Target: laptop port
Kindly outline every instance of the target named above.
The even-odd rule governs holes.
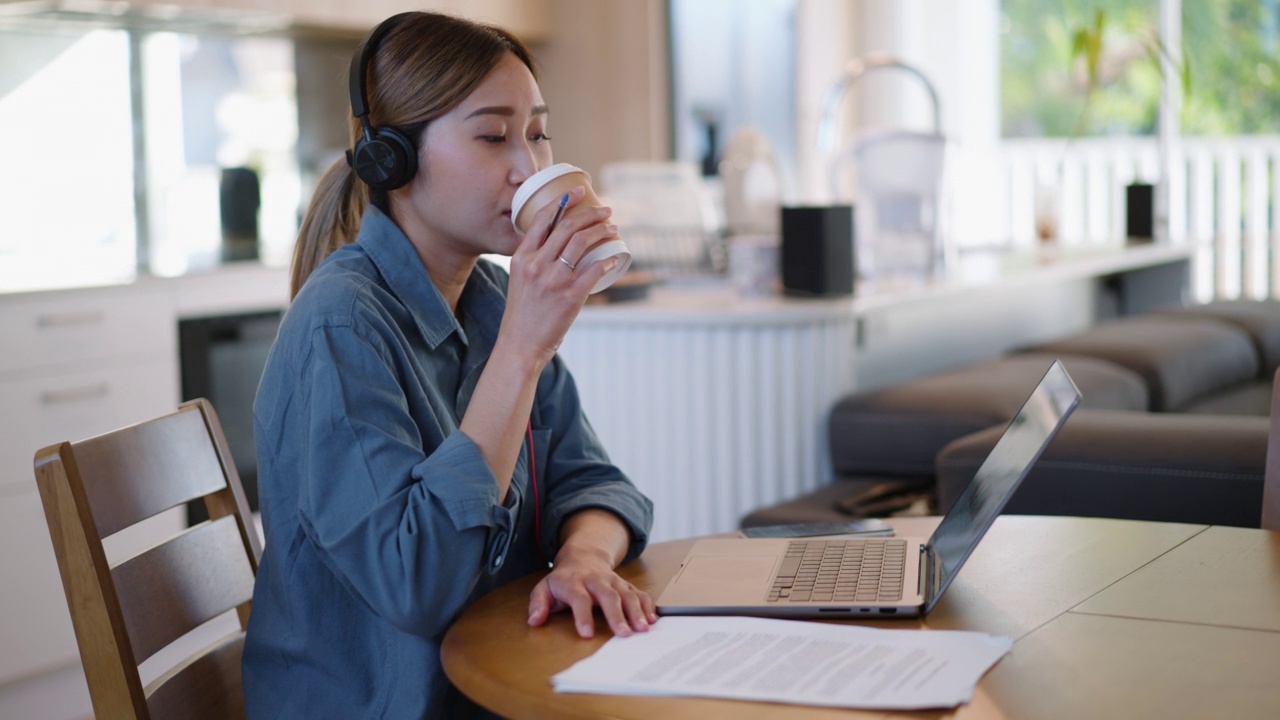
[[[881,613],[886,614],[894,614],[898,612],[898,608],[889,607],[887,608],[880,608]]]

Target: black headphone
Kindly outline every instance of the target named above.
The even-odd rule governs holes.
[[[360,52],[353,57],[350,67],[349,84],[350,101],[354,117],[360,120],[364,133],[357,141],[353,150],[348,150],[346,156],[348,164],[353,167],[358,177],[374,190],[389,191],[405,185],[416,173],[418,165],[416,143],[399,131],[390,127],[374,127],[368,117],[369,112],[365,81],[370,63],[384,37],[396,26],[402,17],[413,13],[402,13],[384,20],[370,35]]]

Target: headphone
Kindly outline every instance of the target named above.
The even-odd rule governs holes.
[[[402,13],[384,20],[371,34],[358,54],[354,55],[350,66],[349,83],[350,101],[354,117],[360,120],[363,130],[362,136],[356,140],[354,149],[346,152],[347,163],[355,170],[358,177],[374,190],[389,191],[405,185],[416,174],[418,162],[415,142],[393,127],[374,127],[369,120],[369,105],[365,85],[365,78],[378,47],[387,34],[397,25],[402,17],[413,13]]]

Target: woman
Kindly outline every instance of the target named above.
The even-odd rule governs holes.
[[[254,408],[266,550],[258,574],[243,663],[247,708],[253,717],[454,717],[475,710],[447,683],[438,652],[442,634],[467,604],[494,586],[554,564],[530,595],[528,623],[541,626],[552,611],[570,610],[581,637],[592,637],[596,606],[616,636],[644,630],[657,619],[651,598],[619,577],[613,568],[643,550],[652,518],[650,503],[608,459],[581,411],[574,383],[555,350],[610,261],[576,267],[588,247],[617,234],[607,209],[582,205],[583,189],[571,191],[563,214],[553,223],[557,203],[542,209],[524,237],[512,229],[509,207],[522,180],[552,162],[546,113],[527,50],[506,31],[443,15],[407,12],[378,26],[353,64],[353,106],[356,149],[322,178],[303,224],[294,263],[293,300],[269,357]],[[367,143],[387,140],[395,130],[408,148],[403,176],[386,182],[382,157]],[[480,257],[482,252],[511,255],[510,275]]]

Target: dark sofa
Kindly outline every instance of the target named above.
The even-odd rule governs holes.
[[[835,480],[816,492],[749,514],[743,526],[836,519],[889,513],[913,504],[938,513],[948,509],[1050,362],[1058,357],[1080,387],[1084,400],[1011,501],[1007,513],[1082,515],[1258,527],[1260,518],[1272,380],[1280,364],[1280,303],[1269,301],[1226,301],[1111,320],[1080,334],[1028,348],[1009,356],[842,398],[833,408],[827,425]]]

